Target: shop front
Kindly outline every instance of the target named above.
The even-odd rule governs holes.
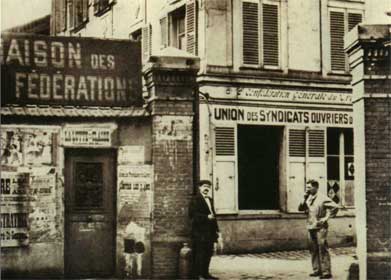
[[[270,250],[306,248],[305,214],[298,212],[298,205],[302,199],[306,181],[312,179],[319,181],[321,191],[330,197],[342,207],[339,216],[333,220],[330,229],[330,245],[352,244],[355,238],[354,227],[354,195],[353,126],[352,109],[350,103],[351,93],[342,91],[318,90],[292,88],[262,87],[234,87],[206,86],[200,91],[210,93],[210,98],[201,101],[200,110],[200,145],[201,177],[209,177],[214,183],[214,197],[224,240],[225,252],[265,251]]]
[[[80,38],[51,37],[4,34],[2,38],[2,89],[1,168],[1,231],[2,277],[77,277],[147,276],[151,269],[150,243],[153,176],[151,153],[152,125],[149,114],[141,105],[141,64],[139,56],[140,45],[127,41],[114,41]]]

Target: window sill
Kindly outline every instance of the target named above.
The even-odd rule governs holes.
[[[110,11],[112,6],[115,3],[111,4],[110,4],[106,7],[101,10],[94,13],[94,16],[99,17],[103,15],[109,11]]]
[[[87,20],[83,22],[75,27],[74,27],[71,29],[70,30],[71,33],[76,33],[80,31],[81,29],[85,28],[85,27],[89,21],[90,20]]]
[[[283,70],[280,68],[274,68],[264,67],[252,65],[243,65],[239,67],[239,70],[257,70],[265,72],[272,72],[279,73],[283,73]]]

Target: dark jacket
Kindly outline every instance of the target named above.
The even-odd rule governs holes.
[[[189,212],[190,217],[192,222],[192,237],[200,241],[211,242],[216,242],[218,237],[218,233],[219,231],[216,219],[211,219],[213,220],[208,219],[208,215],[212,214],[216,216],[214,209],[213,199],[210,200],[212,208],[213,213],[211,213],[207,204],[205,200],[200,193],[193,197],[190,205]]]

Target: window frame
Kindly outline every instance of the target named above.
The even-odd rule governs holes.
[[[105,0],[108,3],[105,5],[102,3],[104,0],[93,0],[92,7],[93,5],[93,12],[94,16],[99,17],[103,15],[112,9],[112,7],[116,2],[116,0]],[[98,8],[96,9],[95,7],[97,4]]]
[[[281,0],[240,0],[240,7],[239,11],[240,15],[240,36],[239,40],[240,44],[240,63],[241,67],[258,69],[271,70],[281,70],[282,68],[282,20],[281,16],[282,10],[282,5]],[[244,63],[243,48],[243,2],[254,3],[258,4],[258,64],[248,64]],[[264,42],[263,38],[264,34],[263,23],[263,4],[265,4],[277,6],[278,12],[278,60],[278,66],[272,65],[265,65],[264,60]]]

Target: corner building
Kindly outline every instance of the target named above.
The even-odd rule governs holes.
[[[305,215],[296,211],[303,194],[306,180],[314,179],[320,182],[320,190],[334,199],[341,207],[338,216],[331,221],[329,240],[331,246],[352,245],[355,241],[354,206],[354,174],[353,126],[351,78],[343,44],[344,35],[364,18],[364,1],[334,0],[307,1],[265,0],[168,0],[164,1],[88,0],[53,0],[52,33],[57,35],[88,36],[103,38],[129,38],[142,41],[142,55],[144,64],[161,55],[188,53],[200,57],[200,70],[197,76],[199,91],[197,147],[197,168],[199,177],[213,181],[213,193],[220,227],[224,240],[226,253],[306,248]]]

